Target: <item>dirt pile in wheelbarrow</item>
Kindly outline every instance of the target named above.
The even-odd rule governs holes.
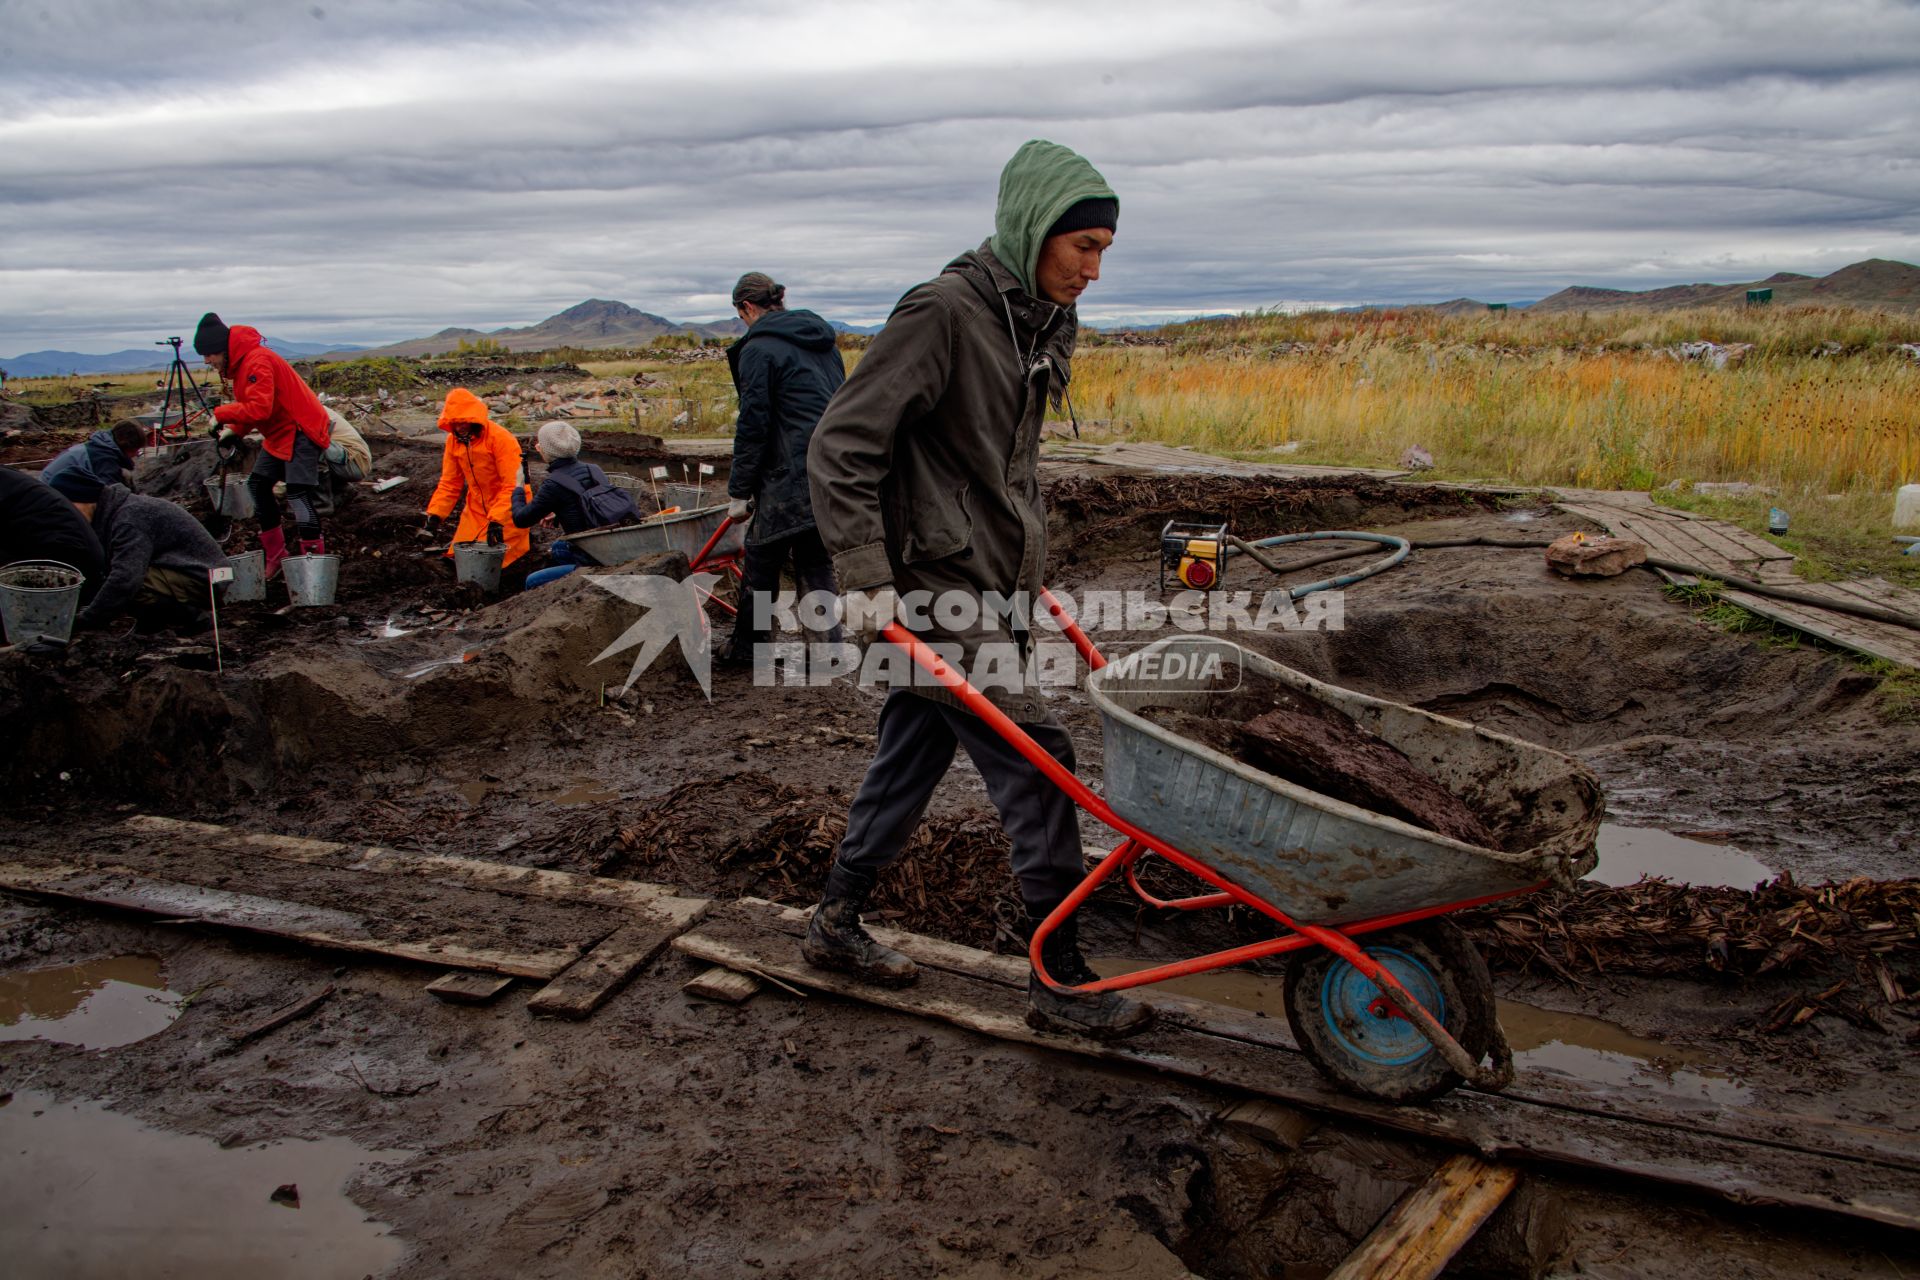
[[[1414,764],[1403,752],[1364,728],[1340,710],[1293,691],[1273,690],[1242,698],[1224,715],[1211,717],[1166,707],[1144,707],[1144,717],[1181,737],[1219,751],[1264,772],[1373,813],[1387,815],[1480,848],[1498,847],[1496,837],[1476,813]]]

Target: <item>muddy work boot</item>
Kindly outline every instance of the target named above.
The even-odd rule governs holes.
[[[913,983],[918,978],[918,967],[907,956],[875,941],[861,925],[861,912],[873,885],[836,864],[830,873],[822,901],[813,914],[801,948],[804,959],[815,967],[849,973],[880,985],[899,987]]]
[[[1115,1040],[1142,1032],[1152,1024],[1155,1015],[1152,1007],[1114,992],[1079,994],[1055,989],[1042,982],[1037,971],[1030,974],[1026,1023],[1035,1030],[1078,1035],[1097,1040]],[[1042,960],[1050,978],[1063,985],[1078,986],[1100,980],[1078,949],[1077,919],[1070,917],[1043,942]],[[1046,912],[1035,917],[1044,920]]]

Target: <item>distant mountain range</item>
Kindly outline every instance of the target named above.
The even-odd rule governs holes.
[[[11,377],[32,377],[110,374],[165,370],[171,363],[174,354],[169,347],[157,346],[146,349],[135,348],[104,354],[93,354],[52,350],[36,351],[9,358],[0,357],[0,367]],[[263,339],[266,345],[289,359],[304,359],[331,352],[354,352],[362,348],[294,342],[268,337]],[[183,359],[198,372],[203,363],[189,345],[182,345]]]
[[[1724,284],[1698,283],[1635,291],[1573,286],[1532,303],[1510,302],[1509,308],[1537,313],[1609,311],[1631,309],[1653,311],[1744,304],[1748,289],[1771,288],[1773,305],[1812,303],[1901,311],[1920,310],[1920,267],[1892,260],[1870,258],[1818,278],[1785,271],[1751,283]],[[516,353],[568,346],[589,349],[641,347],[668,333],[729,339],[745,332],[738,319],[712,323],[677,322],[616,301],[589,299],[531,326],[493,329],[448,328],[424,338],[375,347],[297,343],[269,337],[266,344],[286,357],[341,359],[374,356],[423,356],[454,352],[462,342],[493,341]],[[0,360],[0,367],[13,377],[118,373],[165,369],[172,355],[165,347],[97,355],[60,351],[38,351]],[[1412,305],[1448,314],[1484,314],[1488,303],[1459,297],[1442,303]],[[883,326],[832,323],[836,331],[872,335]],[[1412,309],[1405,303],[1342,308],[1346,310]],[[1132,326],[1110,323],[1099,328],[1156,328],[1149,324]]]
[[[1784,272],[1754,282],[1730,284],[1694,283],[1633,292],[1575,285],[1533,303],[1510,302],[1510,309],[1536,313],[1617,311],[1622,310],[1663,311],[1745,304],[1750,289],[1771,289],[1773,305],[1824,304],[1899,311],[1920,310],[1920,267],[1892,260],[1870,259],[1841,268],[1822,278]],[[1487,303],[1461,297],[1429,307],[1444,314],[1483,314]]]
[[[444,329],[428,337],[349,352],[352,357],[413,357],[443,354],[457,350],[462,342],[491,341],[517,353],[569,346],[590,349],[642,347],[667,334],[685,334],[700,337],[734,337],[746,331],[737,319],[705,324],[677,322],[616,301],[589,299],[531,326],[500,328],[488,331],[457,327]]]

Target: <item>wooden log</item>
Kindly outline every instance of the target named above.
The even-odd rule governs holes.
[[[532,1014],[578,1020],[587,1017],[613,996],[638,970],[658,955],[681,930],[682,926],[635,922],[616,930],[534,996],[527,1007]]]
[[[706,970],[683,985],[682,990],[693,997],[728,1003],[742,1003],[762,990],[762,982],[752,975],[718,966]]]
[[[238,1048],[267,1035],[281,1027],[308,1016],[335,993],[335,987],[331,983],[320,990],[272,1015],[233,1038],[232,1047]]]
[[[477,1005],[489,1003],[505,991],[515,981],[511,977],[462,971],[452,971],[425,985],[425,990],[440,999],[451,1003]]]
[[[1404,1197],[1345,1261],[1330,1274],[1328,1280],[1429,1280],[1438,1275],[1517,1185],[1520,1175],[1512,1166],[1492,1163],[1461,1153],[1445,1161],[1426,1183]]]
[[[454,934],[439,934],[428,938],[383,936],[376,922],[352,913],[135,875],[65,866],[37,866],[0,862],[0,888],[20,891],[278,936],[328,948],[384,955],[408,960],[538,978],[553,978],[579,957],[580,947],[520,951],[473,945]]]

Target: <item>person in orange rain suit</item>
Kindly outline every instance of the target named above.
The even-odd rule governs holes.
[[[522,451],[513,435],[490,419],[485,403],[466,388],[450,390],[439,417],[438,426],[447,433],[440,480],[427,508],[427,520],[420,533],[423,540],[435,540],[464,492],[466,501],[452,544],[485,539],[488,544],[507,548],[503,564],[511,564],[530,551],[530,533],[513,525],[511,508],[512,493],[522,471]],[[453,556],[451,544],[445,554]]]

